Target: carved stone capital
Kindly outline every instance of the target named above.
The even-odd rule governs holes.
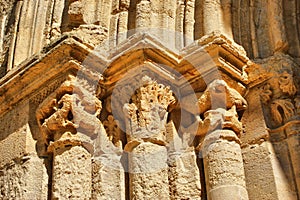
[[[103,122],[103,125],[105,129],[108,136],[109,141],[111,141],[114,145],[118,147],[122,147],[121,135],[122,133],[121,129],[119,127],[118,122],[119,121],[114,119],[113,115],[108,115],[107,119]]]
[[[99,131],[100,120],[96,117],[100,114],[102,107],[101,101],[82,87],[75,84],[76,81],[74,77],[70,77],[70,80],[65,81],[64,83],[41,104],[37,110],[36,116],[43,135],[44,142],[48,145],[50,144],[47,151],[52,151],[54,146],[56,148],[61,145],[84,145],[88,148],[86,149],[91,150],[91,145],[85,145],[87,144],[91,143],[92,138],[95,138]]]
[[[235,105],[237,110],[242,110],[246,108],[247,106],[247,102],[242,96],[239,92],[232,88],[223,80],[218,80],[218,79],[212,82],[211,82],[198,100],[198,105],[200,110],[200,114],[202,114],[209,110],[213,110],[219,108],[229,109]]]
[[[194,107],[199,109],[199,114],[196,114],[196,121],[188,128],[182,132],[194,132],[190,130],[195,130],[195,127],[197,127],[196,135],[200,136],[204,136],[209,132],[220,129],[228,129],[234,131],[239,138],[243,130],[242,124],[239,120],[238,111],[244,110],[247,106],[247,102],[242,96],[239,92],[232,88],[223,80],[215,80],[209,85],[199,98],[196,105]],[[202,115],[203,119],[199,116]]]
[[[297,79],[297,75],[293,70],[297,68],[295,63],[288,56],[279,55],[279,56],[272,58],[268,61],[268,65],[273,67],[269,67],[270,79],[264,83],[264,84],[261,88],[261,101],[264,106],[264,112],[266,121],[269,128],[274,129],[280,127],[289,122],[299,118],[299,98],[297,95],[297,88],[295,82]]]
[[[175,103],[175,99],[172,92],[169,87],[167,87],[152,80],[147,76],[143,78],[144,85],[136,90],[135,94],[131,97],[132,103],[124,104],[124,110],[126,117],[126,127],[128,134],[129,140],[150,140],[165,141],[165,124],[166,126],[168,112],[167,111],[169,105]]]

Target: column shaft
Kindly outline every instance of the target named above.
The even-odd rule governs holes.
[[[92,179],[91,174],[91,156],[89,152],[85,148],[81,146],[67,146],[64,148],[59,148],[54,150],[53,155],[53,168],[52,195],[52,199],[90,199],[91,195],[91,183]]]
[[[244,171],[243,162],[240,145],[238,144],[238,140],[239,140],[234,132],[230,130],[216,130],[206,136],[203,143],[204,169],[205,169],[206,181],[208,197],[209,200],[221,200],[244,199],[248,199],[248,196],[246,188]]]

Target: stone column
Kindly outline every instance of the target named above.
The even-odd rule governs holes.
[[[91,158],[94,150],[92,138],[96,138],[98,134],[100,121],[97,117],[102,107],[100,100],[90,94],[82,88],[77,87],[73,89],[73,81],[66,81],[58,90],[51,95],[42,103],[38,109],[37,118],[44,138],[44,142],[48,145],[47,151],[53,154],[52,179],[52,199],[88,199],[91,197],[92,185],[92,163]]]
[[[137,4],[136,13],[136,28],[138,29],[140,28],[151,27],[151,19],[150,21],[151,15],[151,5],[149,0],[142,0]]]
[[[215,31],[218,31],[230,38],[233,38],[232,33],[231,26],[231,22],[230,7],[231,9],[230,1],[226,0],[217,0],[213,1],[209,0],[204,0],[203,7],[203,16],[204,30],[204,34],[210,34]]]
[[[173,120],[174,116],[172,112],[169,123],[168,121],[167,128],[168,152],[169,179],[170,195],[170,199],[186,199],[201,200],[201,184],[199,169],[197,165],[197,160],[195,151],[194,147],[190,142],[193,137],[190,133],[184,133],[180,136],[175,127]],[[180,117],[178,115],[175,117]]]
[[[199,99],[198,104],[200,109],[200,113],[204,113],[204,120],[199,119],[199,125],[197,135],[204,137],[200,147],[202,152],[207,193],[209,200],[217,200],[248,199],[248,194],[246,188],[244,169],[239,137],[241,135],[243,128],[238,116],[237,110],[245,109],[247,102],[236,90],[228,86],[225,81],[217,80],[210,84]],[[203,130],[205,130],[206,135],[205,135]]]
[[[248,196],[245,183],[245,178],[243,164],[243,160],[240,146],[238,138],[234,132],[230,130],[216,130],[211,133],[205,137],[203,144],[203,157],[207,188],[208,199],[215,200],[247,199],[248,199]]]
[[[53,143],[50,147],[53,154],[52,182],[52,199],[89,199],[91,196],[92,179],[91,164],[91,155],[89,151],[81,145],[81,141],[77,140],[71,140],[68,135],[66,139],[57,141]],[[71,134],[72,133],[64,132],[65,135]]]
[[[168,167],[167,162],[168,154],[166,146],[166,135],[167,109],[170,104],[175,101],[169,88],[155,82],[148,77],[142,78],[143,86],[137,90],[135,95],[132,98],[132,103],[124,105],[124,109],[126,116],[126,124],[127,140],[128,142],[124,149],[128,152],[130,193],[130,199],[169,199]]]

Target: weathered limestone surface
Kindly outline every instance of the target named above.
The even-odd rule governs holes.
[[[207,189],[208,195],[208,199],[214,199],[218,200],[225,199],[248,199],[248,196],[246,188],[242,154],[241,153],[240,145],[237,143],[238,141],[233,131],[227,130],[222,130],[218,131],[215,131],[209,134],[205,139],[203,145],[203,151],[204,165],[206,177]]]
[[[1,121],[0,130],[1,134],[0,147],[0,191],[0,199],[47,199],[48,195],[48,183],[49,175],[46,169],[49,167],[50,163],[44,159],[38,157],[36,150],[36,142],[33,137],[29,122],[29,102],[25,101],[16,106],[15,108],[1,117]]]
[[[91,156],[87,150],[82,147],[78,146],[61,149],[56,150],[53,155],[53,173],[52,177],[53,183],[52,190],[53,194],[52,199],[89,199],[91,196],[91,185],[92,181],[91,170]]]
[[[250,199],[291,200],[300,199],[300,76],[300,4],[298,0],[273,0],[267,1],[243,0],[13,0],[0,0],[0,199],[171,199]]]

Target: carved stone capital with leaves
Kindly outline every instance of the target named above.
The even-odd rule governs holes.
[[[167,122],[168,110],[169,106],[175,103],[175,98],[170,88],[156,82],[145,76],[143,79],[144,85],[136,90],[135,94],[131,97],[132,103],[124,104],[124,111],[126,118],[126,128],[129,140],[155,140],[163,142],[165,139],[166,130],[165,126]]]

